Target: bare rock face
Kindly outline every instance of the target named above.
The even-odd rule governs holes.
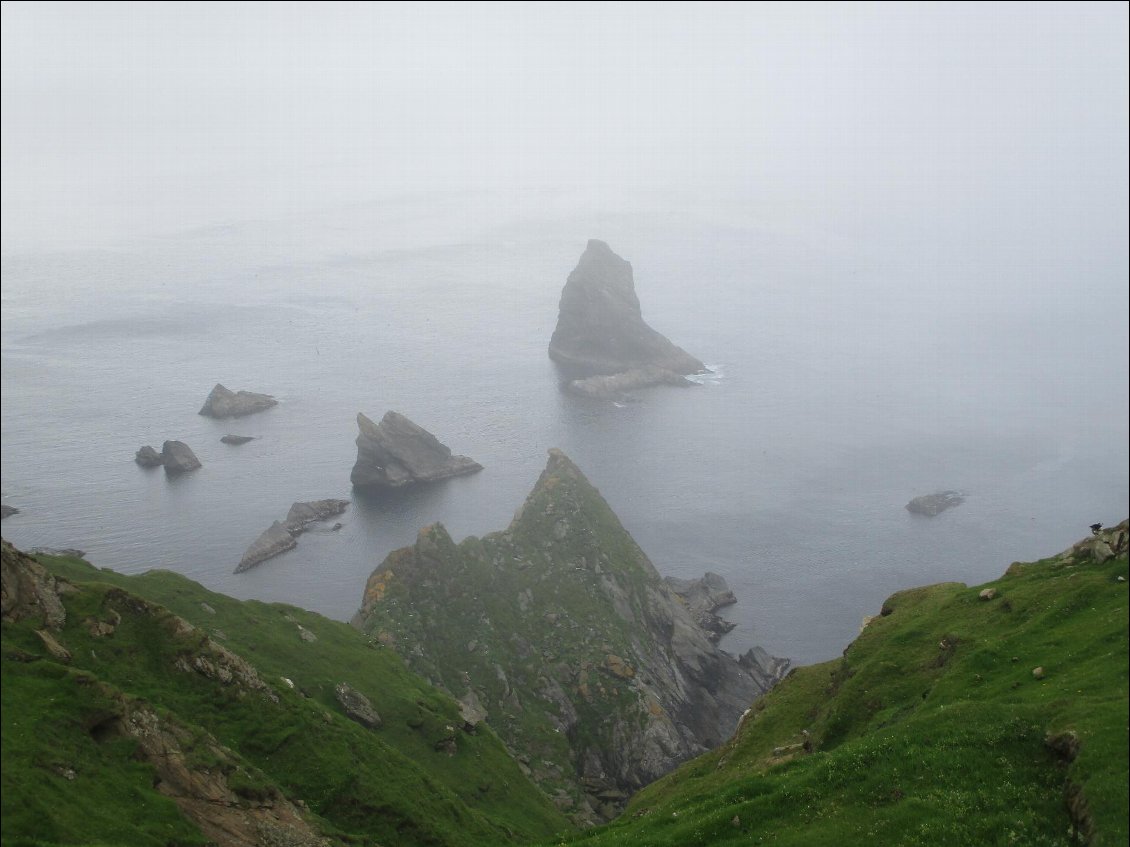
[[[161,453],[151,446],[145,445],[138,450],[135,455],[135,461],[139,466],[149,468],[162,466],[164,463],[164,458]]]
[[[648,325],[642,318],[640,303],[635,291],[631,264],[613,252],[604,241],[590,240],[576,267],[569,276],[561,296],[558,322],[549,346],[549,356],[578,375],[608,375],[651,368],[677,375],[701,373],[707,370],[704,364]]]
[[[948,490],[917,497],[911,500],[905,507],[910,512],[932,517],[937,515],[964,502],[964,497],[960,492]]]
[[[389,410],[378,425],[361,413],[356,417],[360,431],[357,440],[358,456],[351,473],[351,482],[357,487],[396,488],[417,482],[430,482],[479,471],[483,467],[468,457],[456,455],[430,433],[405,417]]]
[[[272,525],[257,538],[245,553],[234,572],[241,573],[268,559],[294,548],[298,545],[293,536],[286,526],[276,520]]]
[[[703,577],[693,580],[686,580],[669,576],[664,579],[672,589],[684,602],[696,621],[709,635],[712,641],[717,642],[737,625],[725,620],[716,614],[719,609],[735,604],[737,600],[723,577],[713,572],[707,572]]]
[[[51,630],[61,630],[66,620],[66,612],[60,596],[65,584],[59,581],[34,559],[4,540],[0,552],[0,615],[4,621],[33,620]]]
[[[242,558],[234,573],[241,573],[263,562],[297,546],[296,537],[305,532],[311,523],[327,520],[344,512],[351,501],[335,499],[326,499],[318,501],[293,503],[283,523],[276,521],[253,542]]]
[[[393,552],[370,577],[355,624],[381,642],[412,646],[403,653],[411,668],[450,691],[465,692],[460,702],[475,707],[510,748],[522,751],[532,759],[531,778],[581,823],[614,816],[630,794],[690,757],[722,743],[733,732],[741,715],[774,681],[774,660],[767,658],[755,676],[730,655],[722,652],[619,522],[598,491],[563,453],[554,449],[538,483],[506,530],[456,544],[439,523],[422,529],[414,546]],[[709,580],[707,594],[715,604],[726,601],[725,588]]]
[[[272,396],[243,390],[233,392],[217,382],[198,414],[218,418],[241,417],[273,407],[278,403]]]
[[[202,466],[192,450],[185,443],[178,441],[165,441],[162,450],[162,462],[167,473],[172,474],[182,473],[198,469]]]
[[[382,720],[370,701],[365,695],[343,682],[335,687],[335,697],[348,717],[358,723],[370,729],[376,729],[381,726]]]

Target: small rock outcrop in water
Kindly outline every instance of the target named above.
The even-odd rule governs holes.
[[[717,642],[737,625],[725,620],[716,614],[719,609],[737,603],[736,598],[723,577],[713,572],[708,572],[699,579],[687,580],[669,576],[664,579],[672,589],[684,602],[701,628],[707,632],[712,641]]]
[[[349,500],[326,499],[317,501],[297,502],[292,505],[284,522],[275,522],[257,538],[245,553],[234,572],[240,573],[297,546],[296,537],[304,532],[311,523],[326,520],[342,513],[349,504]],[[340,523],[333,528],[340,528]]]
[[[237,446],[245,444],[254,439],[252,436],[246,436],[229,434],[224,436],[220,439],[222,443]]]
[[[138,450],[135,455],[135,462],[142,467],[157,467],[164,464],[164,459],[161,453],[151,446],[145,445]]]
[[[356,440],[358,456],[351,473],[351,482],[357,487],[396,488],[416,482],[429,482],[479,471],[483,467],[468,457],[456,455],[430,433],[405,417],[393,411],[388,411],[378,425],[360,412],[357,417],[360,432]]]
[[[233,392],[217,382],[198,414],[217,418],[240,417],[264,410],[277,405],[277,401],[271,396],[242,390]]]
[[[0,520],[19,513],[19,509],[6,504],[0,505]]]
[[[705,365],[644,322],[635,289],[631,264],[613,252],[604,241],[590,240],[576,267],[570,274],[561,295],[558,322],[549,346],[549,356],[578,377],[622,375],[621,383],[578,379],[569,384],[570,390],[603,399],[618,395],[631,388],[674,382],[682,375],[707,372]]]
[[[531,778],[579,822],[613,817],[631,793],[689,757],[724,742],[754,698],[764,692],[788,663],[768,657],[747,667],[717,647],[687,606],[664,581],[595,488],[563,453],[554,449],[538,483],[506,530],[456,544],[439,523],[422,529],[414,546],[392,552],[370,577],[355,624],[384,644],[401,645],[408,665],[475,707],[510,748],[529,752]],[[718,603],[726,598],[720,587],[710,579],[703,593]]]
[[[935,516],[946,510],[957,506],[964,502],[964,496],[956,491],[941,491],[933,494],[920,496],[911,500],[905,507],[909,512],[929,516]]]
[[[174,474],[186,472],[200,468],[202,465],[187,444],[179,441],[165,441],[162,450],[162,460],[166,473]]]

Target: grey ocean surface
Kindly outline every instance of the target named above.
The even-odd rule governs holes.
[[[22,513],[4,521],[3,536],[20,546],[80,547],[95,564],[127,572],[166,567],[234,597],[289,602],[345,621],[356,611],[369,572],[428,523],[442,521],[456,539],[504,528],[542,471],[548,447],[562,447],[599,489],[662,573],[691,578],[711,569],[726,577],[740,601],[726,614],[739,625],[723,645],[734,652],[756,643],[802,664],[834,657],[894,590],[942,580],[981,582],[999,577],[1011,561],[1053,554],[1085,534],[1092,521],[1116,522],[1128,512],[1126,405],[1118,342],[1078,330],[1056,310],[996,303],[977,278],[921,285],[913,265],[724,220],[546,215],[540,220],[471,226],[455,215],[431,237],[406,237],[437,211],[426,202],[405,200],[400,207],[312,221],[231,225],[97,251],[3,256],[2,493]],[[562,284],[590,237],[601,237],[633,264],[645,319],[716,370],[700,387],[652,389],[626,404],[591,403],[565,394],[546,352]],[[480,474],[382,497],[350,490],[357,411],[377,419],[391,408],[403,413],[486,467]],[[341,532],[309,532],[291,552],[241,575],[231,573],[247,546],[297,499],[352,498]],[[215,421],[196,414],[215,382],[277,396],[277,408],[236,421]],[[185,440],[203,462],[202,470],[176,478],[134,465],[134,450],[169,439]],[[904,511],[909,498],[940,489],[961,489],[967,502],[931,520]],[[228,432],[257,437],[242,448],[219,443]]]

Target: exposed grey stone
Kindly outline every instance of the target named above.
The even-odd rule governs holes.
[[[151,446],[145,445],[138,450],[135,455],[135,462],[142,467],[157,467],[164,464],[164,459],[161,453]]]
[[[238,417],[265,410],[278,404],[272,396],[242,390],[233,392],[222,385],[217,383],[210,393],[199,413],[199,414],[216,418]]]
[[[651,366],[678,374],[705,373],[705,364],[671,342],[644,321],[635,288],[631,264],[613,252],[605,241],[590,240],[575,269],[570,273],[561,295],[558,322],[549,346],[549,357],[580,375],[615,374]]]
[[[964,502],[964,497],[960,492],[949,490],[916,497],[906,504],[905,508],[913,513],[929,516],[935,516],[946,510],[957,506]]]
[[[272,526],[261,534],[245,553],[234,572],[241,573],[268,559],[294,548],[297,543],[289,530],[282,523],[275,521]]]
[[[708,571],[703,577],[693,580],[686,580],[669,576],[664,579],[675,593],[683,599],[696,621],[709,635],[712,641],[717,642],[737,625],[732,622],[727,621],[716,614],[719,609],[737,603],[736,598],[722,576]]]
[[[356,440],[358,456],[351,474],[351,482],[358,487],[394,488],[417,482],[429,482],[479,471],[483,467],[468,457],[455,455],[433,435],[405,417],[393,411],[388,411],[378,425],[360,412],[357,417],[360,432]]]
[[[19,509],[3,503],[0,507],[0,520],[19,513]]]
[[[788,670],[791,663],[788,659],[772,656],[760,646],[756,646],[742,655],[739,659],[740,666],[748,672],[757,682],[762,691],[766,691],[784,677]]]
[[[200,468],[201,464],[191,449],[185,443],[178,441],[165,441],[162,450],[162,457],[166,473],[173,474],[187,472]]]
[[[349,718],[370,729],[375,729],[381,727],[382,721],[379,715],[367,697],[344,682],[335,687],[335,697],[345,713]]]
[[[350,500],[332,499],[323,499],[323,500],[293,503],[288,512],[285,523],[290,532],[300,532],[309,524],[313,522],[322,521],[343,513],[349,504]]]
[[[252,440],[256,440],[251,436],[245,436],[241,435],[227,434],[220,439],[222,443],[230,445],[237,446],[245,444]]]

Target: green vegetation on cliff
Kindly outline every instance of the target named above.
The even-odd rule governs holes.
[[[60,625],[44,627],[42,616],[9,616],[9,558],[20,555],[5,544],[5,620],[3,627],[3,844],[91,844],[318,843],[299,833],[301,826],[336,843],[400,845],[493,845],[528,842],[566,831],[570,825],[525,776],[488,727],[466,728],[455,702],[406,670],[400,658],[348,626],[289,606],[232,600],[167,571],[128,576],[96,569],[81,560],[41,557],[57,580],[67,619]],[[349,718],[335,691],[343,683],[363,694],[380,716],[375,730]],[[184,814],[195,802],[207,823]],[[239,826],[252,833],[251,841],[238,840]],[[228,812],[248,819],[227,821]]]
[[[837,661],[797,669],[751,709],[731,742],[693,761],[638,793],[617,822],[577,838],[585,847],[749,844],[802,845],[1118,845],[1127,843],[1128,703],[1127,527],[1126,522],[1055,557],[1028,565],[1014,564],[1000,580],[974,588],[951,582],[894,594]]]

